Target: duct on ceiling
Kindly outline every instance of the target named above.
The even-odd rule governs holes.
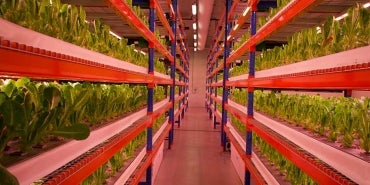
[[[199,50],[203,50],[205,47],[207,41],[208,27],[209,29],[210,20],[213,9],[214,0],[198,0],[198,44],[198,48]]]

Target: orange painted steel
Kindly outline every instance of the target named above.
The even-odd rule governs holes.
[[[156,15],[157,15],[159,19],[162,23],[167,31],[171,39],[174,39],[174,32],[173,34],[172,29],[167,20],[165,16],[164,17],[164,12],[159,3],[158,0],[153,0],[154,2],[155,8],[157,12]]]
[[[171,124],[167,124],[166,128],[165,129],[157,140],[154,144],[153,149],[152,151],[147,153],[143,159],[141,163],[138,167],[138,169],[134,172],[132,177],[130,177],[129,182],[130,185],[135,185],[139,184],[140,181],[142,176],[146,173],[146,169],[151,165],[153,160],[155,156],[159,150],[161,145],[164,141],[164,140],[167,136],[171,128]]]
[[[276,31],[294,18],[300,13],[304,11],[307,8],[314,3],[320,0],[296,0],[289,3],[288,7],[286,7],[277,14],[270,20],[261,28],[257,31],[257,34],[253,36],[249,39],[240,47],[234,52],[233,52],[227,60],[227,64],[231,63],[243,54],[248,51],[249,51],[250,47],[257,44],[271,34]]]
[[[131,9],[126,3],[125,1],[119,0],[105,0],[112,9],[114,9],[117,13],[119,15],[123,18],[129,23],[132,28],[137,30],[139,34],[149,42],[153,43],[156,49],[168,59],[169,61],[174,62],[174,58],[173,57],[167,49],[156,39],[154,35],[149,29]]]
[[[292,89],[342,89],[365,90],[370,90],[370,80],[369,76],[370,72],[370,63],[363,63],[365,64],[360,64],[327,69],[317,70],[305,72],[286,75],[277,76],[262,78],[256,78],[250,82],[250,86],[257,87],[283,88]]]
[[[310,154],[297,146],[293,143],[289,141],[279,134],[273,131],[257,121],[252,118],[248,119],[247,114],[229,105],[224,107],[230,113],[236,116],[241,121],[245,124],[254,132],[258,135],[265,141],[293,163],[299,168],[311,177],[320,184],[354,184],[351,180],[347,178],[334,169],[325,164],[324,162],[314,157]]]
[[[58,184],[63,185],[77,184],[81,182],[112,157],[114,155],[125,146],[133,139],[141,133],[148,125],[151,121],[150,116],[147,116],[141,120],[140,123],[136,124],[120,133],[111,140],[102,146],[95,150],[89,153],[82,159],[65,168],[61,172],[56,174],[50,179],[43,184],[47,185],[54,185]]]
[[[359,64],[339,67],[302,72],[283,75],[259,78],[257,77],[253,79],[245,79],[232,81],[232,79],[225,84],[230,87],[240,87],[271,88],[294,89],[339,89],[366,90],[370,90],[370,80],[369,76],[370,72],[370,63],[362,63],[364,64]],[[220,86],[220,83],[214,83],[210,86]]]
[[[238,142],[235,138],[235,136],[230,132],[229,128],[225,128],[224,130],[230,141],[232,143],[236,150],[239,155],[244,162],[244,163],[246,170],[248,170],[252,176],[254,181],[259,185],[266,184],[265,180],[264,179],[252,162],[251,160],[251,156],[247,156],[245,153],[245,152]]]
[[[253,7],[257,6],[257,4],[259,0],[251,0],[249,1],[248,2],[247,8],[248,7],[250,7],[250,11],[244,16],[240,16],[237,21],[236,24],[240,26],[239,27],[235,29],[232,29],[229,34],[231,38],[235,36],[236,32],[241,28],[241,24],[242,25],[246,22],[249,17],[250,16],[248,16]]]
[[[156,119],[165,112],[170,109],[172,104],[169,102],[151,114],[144,117],[135,122],[134,125],[123,131],[112,139],[102,145],[95,150],[90,153],[85,157],[72,165],[65,168],[60,172],[56,174],[49,180],[44,184],[49,185],[59,184],[66,185],[80,183],[108,160],[121,149],[148,127],[152,122],[152,120]]]
[[[174,32],[173,34],[172,29],[169,24],[165,16],[164,17],[164,12],[161,7],[158,1],[159,0],[153,0],[155,5],[155,9],[157,10],[156,16],[157,15],[159,19],[162,23],[169,34],[170,37],[172,41],[175,37]],[[179,45],[176,45],[177,53],[181,54],[180,55],[180,58],[184,61],[186,61],[181,50],[180,49]]]
[[[236,50],[231,54],[227,60],[227,64],[231,63],[246,52],[249,51],[251,46],[258,44],[260,42],[275,31],[282,27],[307,8],[314,3],[320,0],[294,0],[296,1],[289,3],[290,6],[285,8],[276,15],[260,29],[258,30],[257,34],[253,36],[244,43]],[[212,73],[207,77],[209,78],[215,75],[218,71],[222,69],[223,68],[219,67],[212,71]]]
[[[95,62],[59,53],[52,52],[47,50],[16,43],[5,40],[1,40],[0,51],[1,58],[0,75],[4,77],[10,76],[17,77],[21,77],[26,76],[35,79],[45,79],[64,80],[85,81],[104,82],[117,83],[147,83],[153,82],[157,84],[164,84],[168,85],[172,83],[171,79],[162,78],[156,76],[152,77],[148,74],[130,71],[126,69],[110,66]]]

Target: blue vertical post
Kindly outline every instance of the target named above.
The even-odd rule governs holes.
[[[249,86],[248,87],[248,101],[247,110],[248,120],[253,118],[253,112],[254,92],[254,88]],[[248,79],[253,79],[255,75],[255,45],[252,45],[250,49],[250,57],[249,70],[249,74]],[[246,155],[250,157],[252,153],[252,132],[250,128],[249,124],[247,124],[246,137]],[[250,32],[251,36],[255,35],[256,33],[257,22],[256,21],[256,8],[257,10],[256,6],[252,7],[251,18],[251,27]],[[249,171],[245,169],[245,184],[248,185],[251,183],[251,175]]]
[[[211,111],[210,110],[210,106],[209,108],[208,104],[210,100],[210,91],[211,91],[209,86],[208,87],[207,85],[207,90],[208,94],[206,98],[207,98],[206,101],[207,108],[207,112]],[[210,74],[209,70],[210,62],[208,59],[207,68],[207,72],[206,76],[208,76]],[[207,77],[206,82],[207,84],[210,85],[210,79],[208,78]]]
[[[154,83],[150,82],[148,85],[148,90],[147,109],[147,113],[150,117],[153,113],[154,91]],[[148,74],[153,76],[154,74],[154,44],[151,42],[149,42],[149,51],[148,56],[149,54],[148,61],[149,65],[148,66]],[[154,22],[155,15],[154,2],[151,0],[150,2],[149,29],[153,34],[155,29]],[[148,126],[147,131],[147,141],[146,150],[149,154],[152,150],[152,135],[153,137],[152,129],[153,121],[152,119],[150,126]],[[146,172],[146,184],[150,185],[152,182],[152,164],[150,164],[147,169]]]
[[[214,103],[212,97],[213,92],[214,94],[214,88],[212,87],[210,87],[210,93],[209,100],[210,104],[209,119],[212,119],[212,109],[211,105]],[[209,84],[212,84],[213,80],[213,77],[210,77],[209,80],[210,81]],[[213,65],[210,69],[210,73],[213,71],[214,67]],[[212,65],[211,63],[210,65]]]
[[[226,86],[226,82],[228,79],[229,71],[229,67],[227,64],[227,60],[229,56],[230,50],[230,43],[227,38],[230,32],[231,24],[228,19],[228,17],[231,6],[232,1],[230,0],[226,0],[226,5],[225,22],[225,26],[224,45],[224,58],[223,62],[224,66],[223,77],[223,90],[222,107],[222,111],[221,140],[224,151],[226,150],[226,134],[224,130],[225,125],[226,127],[227,121],[227,111],[225,110],[225,106],[228,102],[228,89]]]
[[[215,113],[213,119],[214,125],[214,129],[216,129],[217,120],[216,119],[216,115]],[[215,85],[214,90],[215,88],[215,97],[219,96],[218,95],[217,88]],[[219,62],[218,59],[216,59],[215,64],[216,67],[214,68],[217,68],[219,64],[217,63]],[[217,75],[218,77],[218,73],[216,73],[215,76],[215,82],[217,83],[218,80]],[[217,110],[217,106],[215,101],[214,105],[214,109],[215,111]],[[218,46],[216,49],[216,54],[218,50]]]
[[[186,73],[187,67],[186,68],[186,63],[183,61],[181,61],[181,65],[184,69],[185,74]],[[185,86],[181,86],[181,93],[184,94],[185,94]],[[184,112],[185,108],[185,107],[181,110],[181,115],[183,119],[185,112],[185,110]],[[184,107],[185,105],[185,97],[186,99],[185,95],[184,98],[180,101],[183,103],[181,103]],[[184,74],[182,79],[185,84],[186,82],[186,78]],[[182,52],[184,56],[184,54],[186,53]]]
[[[178,128],[180,127],[181,121],[181,112],[180,113],[178,117]],[[181,109],[181,104],[182,100],[179,100],[178,107],[178,111],[182,111],[181,110],[180,107]],[[182,86],[178,86],[179,90],[178,95],[181,96],[182,88]],[[179,75],[179,81],[182,81],[182,77],[183,75],[181,72]],[[183,67],[182,65],[182,61],[180,59],[180,66]]]
[[[174,113],[175,105],[175,80],[176,60],[176,31],[177,23],[176,25],[177,15],[177,0],[173,0],[172,3],[173,8],[174,10],[174,14],[172,18],[172,32],[174,33],[174,37],[172,41],[171,42],[171,53],[174,58],[173,57],[173,61],[171,64],[171,74],[172,84],[170,88],[170,100],[172,103],[172,107],[171,105],[169,120],[170,120],[171,128],[169,135],[169,143],[168,148],[171,149],[173,143],[174,137],[174,127],[175,117]]]

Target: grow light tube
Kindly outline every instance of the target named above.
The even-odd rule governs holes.
[[[370,7],[370,2],[366,3],[362,6],[365,8],[366,8]]]
[[[348,16],[348,13],[346,13],[340,16],[335,18],[336,22],[337,21],[341,20]],[[367,8],[370,7],[370,2],[363,4],[363,8]]]
[[[336,22],[337,21],[341,20],[348,16],[348,13],[346,13],[340,16],[335,18]]]
[[[236,30],[239,26],[239,24],[236,24],[233,29],[234,30]]]
[[[118,39],[121,40],[122,38],[118,35],[115,33],[111,31],[109,31],[110,34],[114,36]]]
[[[228,42],[231,38],[231,35],[230,34],[227,38]]]
[[[195,15],[197,14],[197,6],[198,5],[194,4],[192,6],[192,14]]]
[[[250,9],[250,7],[247,7],[244,11],[242,15],[245,16],[246,16]]]

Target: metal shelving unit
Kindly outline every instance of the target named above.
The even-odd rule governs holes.
[[[84,146],[82,150],[75,151],[65,159],[49,168],[41,170],[34,170],[30,173],[24,173],[26,166],[35,162],[26,161],[9,168],[18,178],[21,184],[29,184],[65,165],[64,169],[54,172],[45,184],[68,184],[80,182],[91,174],[140,133],[147,128],[147,144],[146,153],[141,165],[132,167],[136,169],[133,175],[135,180],[129,182],[139,182],[146,171],[146,182],[151,185],[152,173],[151,164],[166,136],[173,131],[175,116],[178,117],[178,123],[184,114],[187,102],[185,100],[188,95],[188,78],[189,72],[188,55],[184,43],[180,46],[176,44],[176,35],[182,35],[176,29],[177,16],[176,12],[171,12],[173,24],[171,31],[169,25],[157,0],[150,1],[149,28],[141,21],[124,1],[110,0],[106,2],[110,8],[116,12],[118,16],[132,23],[131,26],[143,37],[149,42],[149,65],[148,69],[106,56],[27,29],[0,19],[1,26],[13,32],[0,31],[0,56],[0,76],[16,78],[25,76],[33,79],[44,80],[84,81],[112,83],[148,84],[148,98],[146,114],[144,110],[127,117],[130,121],[124,118],[108,126],[93,132],[90,138],[83,142],[70,142],[42,155],[42,159],[39,157],[31,160],[37,162],[50,160],[55,153],[67,153],[63,150],[69,150],[69,147],[79,148],[79,144],[89,142],[92,138],[94,142]],[[172,41],[171,53],[154,37],[154,22],[155,10],[166,27]],[[154,72],[154,49],[167,58],[171,65],[171,77]],[[153,100],[153,89],[155,85],[169,85],[171,89],[170,98],[154,105]],[[170,118],[167,125],[161,129],[153,142],[152,126],[154,121],[170,109]],[[174,90],[176,85],[182,89],[176,97]],[[181,62],[176,66],[176,49]],[[174,106],[175,102],[183,103],[175,110]],[[175,76],[176,70],[180,75],[180,79],[176,81]],[[114,133],[109,131],[110,135],[106,135],[107,129],[114,129]],[[176,0],[174,0],[172,5],[177,11]],[[73,164],[65,164],[73,159]],[[172,144],[173,138],[169,137]]]
[[[245,184],[250,184],[251,175],[258,184],[265,184],[265,175],[259,173],[252,159],[256,157],[252,151],[252,131],[259,136],[317,182],[327,184],[340,184],[365,183],[367,178],[360,172],[355,172],[358,168],[351,165],[343,167],[341,162],[331,160],[315,147],[307,147],[299,140],[313,139],[308,136],[302,138],[295,135],[301,135],[296,131],[288,131],[276,130],[280,125],[271,124],[272,120],[266,121],[263,116],[253,110],[253,96],[254,88],[267,89],[319,90],[370,90],[370,82],[367,77],[370,72],[369,58],[367,54],[369,46],[359,48],[309,60],[270,69],[255,72],[255,59],[256,45],[287,27],[292,22],[315,7],[328,2],[311,0],[307,1],[299,0],[292,0],[263,26],[257,32],[256,23],[257,1],[250,0],[242,15],[235,21],[236,25],[230,33],[227,26],[217,31],[214,37],[215,42],[208,56],[207,74],[206,107],[211,117],[222,121],[221,131],[223,146],[226,142],[225,134],[244,162],[245,170]],[[241,26],[245,23],[250,13],[250,38],[229,55],[227,44],[230,44]],[[228,69],[231,64],[246,53],[249,55],[249,73],[228,79]],[[228,100],[228,91],[230,87],[248,88],[248,105],[245,107]],[[227,114],[233,115],[245,124],[247,128],[245,142],[241,143],[239,135],[227,126]],[[326,155],[335,156],[347,155],[338,150],[333,153],[330,146],[326,146],[328,151]],[[219,47],[218,42],[221,37],[218,33],[225,33],[224,40],[225,47]],[[218,64],[219,57],[224,49],[224,64]],[[370,166],[352,156],[352,159],[360,163],[365,169]],[[223,88],[223,95],[222,99],[216,95],[219,87]],[[222,104],[222,114],[216,110],[216,104]],[[216,76],[223,70],[223,81],[218,80]],[[228,21],[223,13],[219,21]],[[348,159],[344,156],[341,160]]]

